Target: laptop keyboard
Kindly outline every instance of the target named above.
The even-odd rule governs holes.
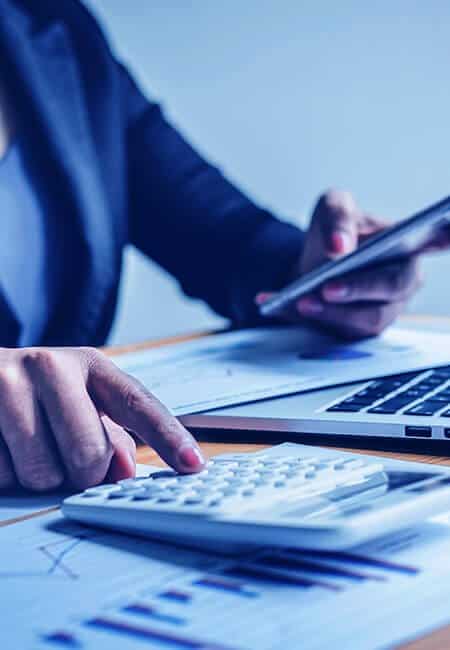
[[[327,412],[366,412],[374,414],[403,414],[423,417],[439,415],[439,417],[450,417],[450,365],[433,370],[407,373],[373,381],[364,388],[327,408]]]

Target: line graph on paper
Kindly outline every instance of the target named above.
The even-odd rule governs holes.
[[[19,578],[42,577],[46,576],[53,577],[64,577],[70,580],[76,580],[80,578],[80,572],[71,566],[71,555],[75,554],[81,544],[87,540],[92,539],[100,534],[93,533],[87,534],[84,533],[56,541],[51,542],[35,547],[34,551],[37,556],[33,558],[33,568],[17,570],[13,568],[6,570],[0,568],[0,579],[5,578]]]
[[[38,550],[42,552],[50,561],[50,565],[47,572],[48,575],[52,575],[58,571],[62,572],[66,576],[71,579],[79,579],[79,574],[72,570],[67,560],[70,560],[69,556],[84,540],[89,538],[89,536],[85,535],[67,542],[65,541],[60,541],[41,546]]]
[[[48,527],[32,520],[26,523],[28,528],[34,527],[33,534],[10,545],[8,551],[0,557],[0,581],[4,579],[19,580],[31,578],[74,583],[95,580],[100,584],[111,581],[111,571],[113,567],[119,588],[123,578],[126,583],[134,573],[136,580],[141,579],[146,566],[153,567],[158,566],[161,574],[166,578],[179,570],[173,560],[173,553],[167,545],[141,538],[114,534],[107,531],[88,528],[63,518],[60,513],[51,514],[52,525]],[[183,553],[184,562],[194,570],[199,566],[204,567],[206,556],[195,551]],[[5,529],[10,534],[15,531]]]

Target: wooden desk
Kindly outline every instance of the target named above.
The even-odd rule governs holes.
[[[441,650],[445,648],[450,648],[450,625],[424,637],[400,646],[401,650]],[[355,453],[361,453],[441,465],[450,465],[450,450],[449,457],[435,456],[407,453],[397,453],[352,449]],[[255,451],[263,449],[268,445],[243,444],[208,443],[200,443],[206,458],[221,453]],[[403,323],[408,326],[428,328],[441,331],[450,330],[450,318],[419,316],[408,316],[403,319]],[[162,346],[206,336],[207,332],[182,336],[146,343],[105,350],[108,353],[117,353]],[[138,462],[163,465],[162,462],[152,449],[141,447],[138,451]],[[450,602],[449,604],[449,619],[450,617]]]
[[[430,635],[401,646],[402,650],[434,650],[446,648],[450,648],[450,625],[437,631]],[[192,339],[207,335],[209,333],[205,332],[190,335],[174,337],[162,340],[126,346],[104,349],[107,354],[115,354],[161,346]],[[268,445],[245,444],[201,443],[201,447],[207,457],[220,453],[229,452],[256,451],[263,449]],[[433,464],[450,465],[450,457],[439,457],[426,455],[403,453],[375,452],[353,449],[358,453],[370,453],[400,459],[410,460]],[[450,318],[436,318],[416,316],[404,318],[405,325],[428,328],[441,331],[450,330]],[[138,462],[162,465],[162,462],[153,450],[141,446],[138,450]],[[10,525],[18,521],[42,515],[50,510],[46,510],[9,521],[1,525]],[[450,617],[450,602],[449,604],[449,619]]]

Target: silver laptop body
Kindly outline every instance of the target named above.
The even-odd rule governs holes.
[[[311,435],[315,438],[322,436],[321,442],[331,437],[336,438],[335,444],[360,443],[361,438],[375,442],[375,446],[402,447],[399,443],[408,441],[414,443],[405,447],[435,447],[441,452],[450,451],[450,366],[425,371],[408,373],[339,387],[324,389],[206,412],[182,417],[182,422],[197,433],[227,431],[229,435],[234,431],[255,433],[247,439],[304,439]]]

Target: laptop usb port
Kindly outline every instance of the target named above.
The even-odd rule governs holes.
[[[432,436],[432,428],[427,426],[405,426],[405,435],[414,437],[431,438]]]

